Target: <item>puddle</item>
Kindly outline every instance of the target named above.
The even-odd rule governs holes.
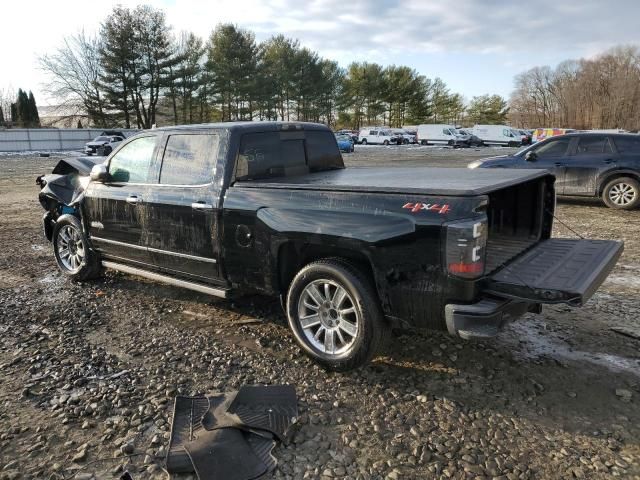
[[[630,273],[628,274],[610,274],[607,279],[604,285],[611,284],[623,286],[628,287],[636,287],[640,288],[640,276],[636,273]]]
[[[535,324],[529,320],[510,324],[509,329],[512,333],[511,338],[498,338],[509,343],[516,341],[526,341],[526,344],[520,344],[512,350],[514,357],[528,360],[546,357],[561,360],[594,364],[614,371],[631,373],[640,378],[640,359],[636,359],[603,353],[594,353],[572,349],[561,340],[553,337],[552,333],[541,334]]]
[[[636,287],[640,288],[640,266],[632,264],[619,264],[614,271],[607,278],[604,283],[604,285],[610,284],[627,287]]]
[[[56,272],[52,272],[47,274],[42,278],[37,281],[42,284],[52,284],[57,283],[60,279],[60,275]]]

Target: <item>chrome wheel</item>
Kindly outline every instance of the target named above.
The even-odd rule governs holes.
[[[610,201],[616,205],[623,206],[631,204],[635,200],[636,192],[633,186],[627,183],[621,182],[613,185],[610,189],[608,194]]]
[[[83,264],[85,257],[85,249],[80,232],[73,225],[65,225],[60,230],[58,234],[57,247],[57,251],[60,261],[65,268],[72,273],[79,271]]]
[[[300,326],[308,342],[316,349],[326,354],[339,355],[347,351],[353,346],[360,327],[360,316],[353,298],[343,287],[334,281],[325,279],[319,279],[308,284],[303,290],[298,302],[298,318]]]

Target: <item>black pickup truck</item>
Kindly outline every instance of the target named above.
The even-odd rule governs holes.
[[[390,325],[407,325],[446,330],[465,339],[493,337],[504,324],[527,312],[539,312],[543,303],[563,303],[579,307],[594,293],[613,267],[623,248],[619,241],[550,239],[555,205],[554,177],[542,170],[403,168],[345,168],[333,134],[325,126],[306,123],[246,122],[163,128],[144,132],[126,141],[101,164],[87,158],[62,161],[51,175],[40,177],[40,201],[45,210],[43,227],[61,271],[78,281],[96,277],[104,267],[222,297],[253,293],[280,296],[293,334],[304,351],[329,369],[345,370],[363,365],[376,353]]]

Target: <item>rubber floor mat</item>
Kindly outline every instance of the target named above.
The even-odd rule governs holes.
[[[282,386],[242,386],[227,408],[226,404],[229,398],[222,403],[215,404],[210,401],[210,407],[203,417],[202,422],[203,427],[208,430],[231,427],[239,428],[245,430],[263,430],[273,433],[279,440],[284,441],[288,429],[296,420],[298,414],[296,393],[294,387],[290,385]]]
[[[191,461],[184,447],[185,444],[195,440],[200,432],[204,430],[201,422],[202,416],[208,411],[210,404],[210,400],[206,397],[189,397],[179,396],[175,398],[172,427],[170,437],[169,447],[167,452],[166,465],[167,470],[171,473],[189,473],[194,471]]]
[[[185,445],[185,449],[189,455],[199,480],[236,480],[255,479],[268,471],[268,467],[254,451],[247,439],[251,434],[235,428],[221,428],[214,430],[201,432],[197,439]]]
[[[168,473],[182,473],[195,472],[200,480],[251,480],[275,469],[278,460],[271,454],[277,440],[284,440],[289,428],[296,420],[298,414],[295,390],[292,386],[244,386],[237,392],[214,394],[207,397],[175,397],[174,414],[166,465]]]

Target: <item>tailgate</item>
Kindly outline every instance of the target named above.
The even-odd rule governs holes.
[[[616,241],[579,239],[550,239],[541,242],[524,254],[508,264],[495,274],[489,277],[486,291],[507,297],[543,303],[566,303],[579,306],[584,304],[595,292],[613,268],[623,249],[623,243]]]

